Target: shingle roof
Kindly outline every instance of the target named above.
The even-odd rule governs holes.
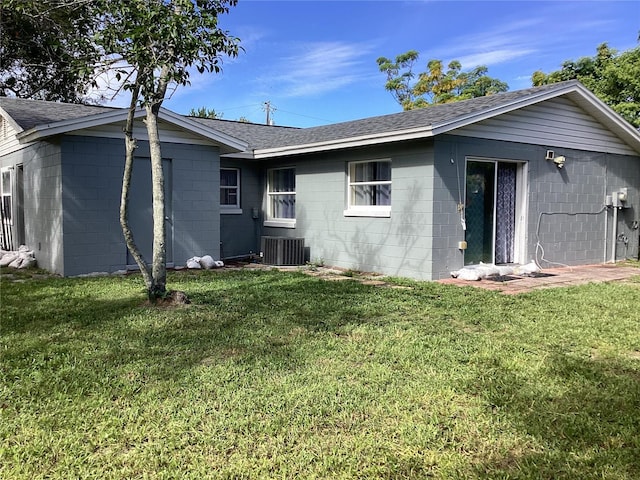
[[[577,81],[569,81],[544,86],[480,97],[448,104],[436,105],[425,108],[316,127],[302,128],[286,128],[221,120],[195,119],[213,128],[218,128],[224,132],[247,141],[254,150],[336,141],[367,135],[372,135],[407,130],[412,128],[434,126],[452,121],[466,116],[485,111],[525,99],[534,95],[557,90],[568,85],[576,85]]]
[[[309,128],[298,128],[273,126],[224,120],[190,117],[190,119],[223,133],[248,142],[250,150],[274,149],[328,142],[335,142],[365,136],[385,135],[417,128],[435,127],[511,105],[578,85],[578,81],[569,81],[544,86],[503,93],[398,113]],[[24,131],[40,125],[92,115],[115,110],[109,107],[92,106],[17,99],[0,97],[0,105]]]
[[[34,127],[71,119],[80,118],[109,111],[117,110],[117,108],[110,107],[63,103],[35,100],[29,100],[6,97],[0,97],[0,107],[6,111],[9,116],[24,130],[28,130]]]
[[[243,140],[249,144],[251,150],[262,148],[267,148],[272,145],[278,145],[290,137],[293,133],[302,129],[293,127],[273,126],[244,122],[226,120],[189,117],[189,118],[205,125],[210,128],[218,130],[226,134]]]

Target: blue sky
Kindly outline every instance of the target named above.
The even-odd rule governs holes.
[[[245,51],[236,59],[225,59],[222,74],[192,75],[192,86],[179,88],[164,106],[179,113],[188,113],[191,108],[206,107],[223,113],[223,118],[233,120],[242,116],[254,122],[265,122],[264,102],[269,101],[276,108],[273,117],[276,124],[306,127],[397,112],[402,110],[384,88],[385,78],[378,70],[376,59],[381,56],[392,57],[411,49],[420,51],[419,70],[423,70],[429,59],[460,60],[464,71],[480,64],[488,66],[490,75],[508,83],[510,90],[531,87],[530,76],[536,70],[551,71],[559,68],[564,60],[594,55],[597,45],[604,42],[619,50],[636,47],[640,28],[640,0],[620,1],[391,1],[304,1],[239,0],[238,5],[220,20],[222,27],[239,38]]]

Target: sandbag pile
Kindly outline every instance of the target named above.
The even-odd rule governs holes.
[[[533,260],[525,265],[502,265],[486,264],[482,262],[478,265],[473,265],[467,266],[459,270],[451,272],[451,277],[469,281],[475,281],[494,276],[504,276],[509,275],[528,276],[540,272],[540,269]]]
[[[0,250],[0,266],[21,269],[31,268],[36,266],[36,260],[34,252],[24,245],[21,245],[17,251],[6,251]]]
[[[202,257],[193,256],[185,262],[188,269],[205,269],[220,268],[224,266],[224,262],[218,260],[214,260],[210,255],[206,255]]]

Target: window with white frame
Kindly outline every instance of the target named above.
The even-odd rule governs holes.
[[[1,177],[0,186],[2,217],[3,222],[10,224],[12,223],[12,204],[13,200],[12,195],[12,169],[3,169],[0,173]]]
[[[295,174],[295,168],[288,167],[272,169],[267,171],[267,186],[268,216],[265,226],[280,226],[291,227],[295,226],[295,207],[296,197]]]
[[[367,161],[349,162],[348,167],[348,206],[345,215],[362,216],[389,216],[391,209],[391,160],[375,160]]]
[[[221,213],[241,213],[240,196],[240,170],[235,168],[220,168],[220,199]]]

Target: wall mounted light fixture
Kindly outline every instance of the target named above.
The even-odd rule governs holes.
[[[556,156],[558,157],[554,157],[553,160],[554,164],[559,168],[563,168],[564,165],[566,161],[566,158],[563,156]]]
[[[564,164],[566,161],[566,157],[562,156],[556,156],[554,151],[550,150],[547,150],[546,153],[545,160],[553,161],[555,165],[559,168],[563,168]]]

